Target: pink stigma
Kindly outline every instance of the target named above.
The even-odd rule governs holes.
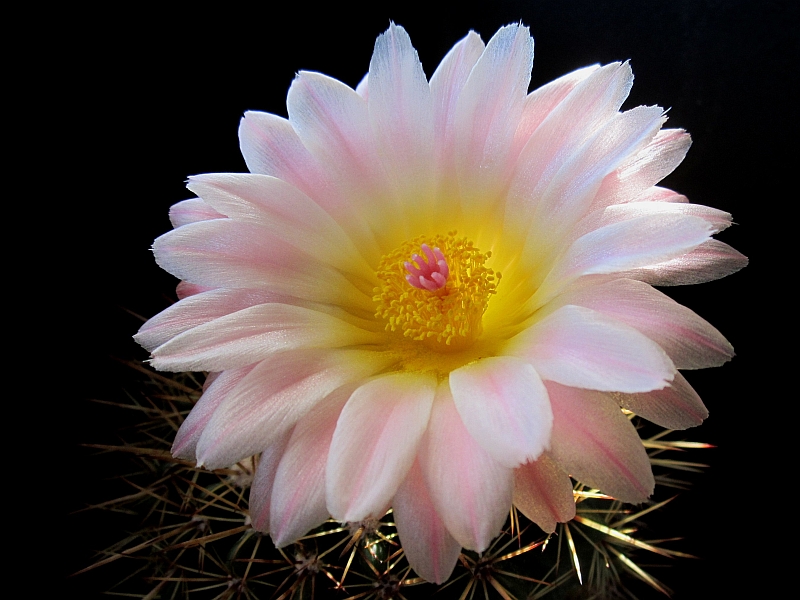
[[[424,289],[430,291],[436,291],[442,289],[446,284],[449,273],[449,268],[444,256],[438,247],[432,249],[426,244],[422,244],[421,249],[427,260],[417,254],[413,254],[411,258],[414,264],[407,261],[403,263],[408,273],[405,277],[409,284],[419,289]]]

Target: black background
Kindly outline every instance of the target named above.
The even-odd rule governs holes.
[[[789,474],[781,471],[790,433],[780,423],[796,400],[786,390],[775,339],[789,336],[797,315],[797,303],[786,287],[795,277],[774,241],[790,234],[798,188],[791,183],[797,160],[798,11],[795,2],[692,1],[581,1],[495,2],[478,10],[432,2],[422,8],[403,3],[381,3],[365,11],[355,6],[328,3],[321,9],[304,3],[235,5],[175,13],[174,9],[116,8],[106,15],[70,14],[74,27],[54,54],[62,63],[59,96],[69,102],[60,122],[69,141],[60,161],[72,165],[66,189],[72,207],[64,216],[71,251],[76,257],[67,307],[66,391],[48,396],[66,433],[65,452],[57,457],[66,497],[53,500],[67,513],[99,498],[102,467],[79,442],[114,443],[118,416],[87,401],[91,398],[118,399],[135,379],[113,359],[147,358],[131,339],[140,322],[127,311],[150,317],[167,306],[174,293],[174,279],[157,268],[149,250],[153,239],[170,228],[167,207],[189,196],[183,185],[189,174],[247,170],[238,150],[237,126],[244,110],[257,109],[285,116],[285,96],[296,70],[316,70],[355,86],[367,71],[374,40],[393,20],[407,29],[429,76],[449,48],[473,28],[487,41],[501,25],[519,21],[529,26],[536,42],[532,89],[583,65],[630,59],[636,79],[625,109],[648,103],[670,108],[668,127],[683,127],[693,135],[694,144],[682,165],[663,183],[697,202],[732,212],[736,225],[718,237],[750,257],[750,267],[724,280],[665,291],[716,325],[736,347],[737,357],[723,367],[687,375],[711,411],[710,419],[690,437],[718,446],[698,457],[712,466],[665,514],[673,534],[687,538],[680,548],[703,558],[679,561],[671,572],[659,573],[681,599],[719,597],[732,590],[755,594],[767,580],[782,585],[775,560],[784,550],[780,539],[789,526],[781,490]],[[88,564],[97,545],[116,536],[105,520],[85,515],[61,517],[69,549],[61,566],[65,574]],[[68,585],[87,598],[96,591],[97,579],[83,576]]]

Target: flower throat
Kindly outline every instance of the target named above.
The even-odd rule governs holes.
[[[423,342],[432,349],[444,352],[458,351],[471,345],[482,332],[481,320],[491,295],[495,294],[501,275],[486,267],[484,262],[491,257],[491,252],[482,253],[466,238],[457,238],[455,230],[446,235],[421,236],[405,242],[395,250],[382,257],[377,274],[382,283],[381,287],[375,288],[376,316],[387,321],[386,331],[401,332],[404,337]]]

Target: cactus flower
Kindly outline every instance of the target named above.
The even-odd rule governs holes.
[[[462,547],[481,553],[502,528],[512,503],[546,531],[575,515],[571,477],[626,502],[641,503],[653,493],[654,480],[647,454],[623,408],[667,428],[699,425],[708,411],[678,370],[718,366],[733,357],[731,345],[706,321],[652,287],[708,281],[739,270],[747,259],[711,236],[731,224],[729,213],[690,203],[683,195],[655,185],[681,162],[691,143],[687,132],[664,128],[666,113],[657,105],[620,110],[634,80],[627,62],[581,68],[528,94],[534,47],[528,29],[517,24],[501,28],[486,45],[474,31],[455,45],[428,80],[405,29],[393,24],[377,39],[367,75],[355,89],[317,72],[300,72],[288,91],[288,119],[261,112],[247,112],[238,131],[249,174],[199,174],[187,186],[196,197],[176,204],[170,212],[174,229],[154,242],[157,263],[179,279],[179,302],[148,321],[136,336],[157,370],[209,372],[203,394],[176,436],[172,453],[213,469],[261,454],[250,497],[252,524],[282,548],[329,518],[352,523],[381,517],[390,507],[409,563],[423,578],[440,583],[449,577]]]

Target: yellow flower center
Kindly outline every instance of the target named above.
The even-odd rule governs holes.
[[[439,352],[455,352],[470,346],[482,332],[481,320],[491,295],[495,294],[501,275],[486,267],[485,263],[492,252],[482,253],[467,238],[457,238],[454,230],[446,235],[422,236],[405,242],[395,250],[382,257],[377,274],[383,285],[375,290],[374,299],[378,306],[376,316],[387,321],[386,331],[401,332],[404,337],[423,342],[428,347]]]

